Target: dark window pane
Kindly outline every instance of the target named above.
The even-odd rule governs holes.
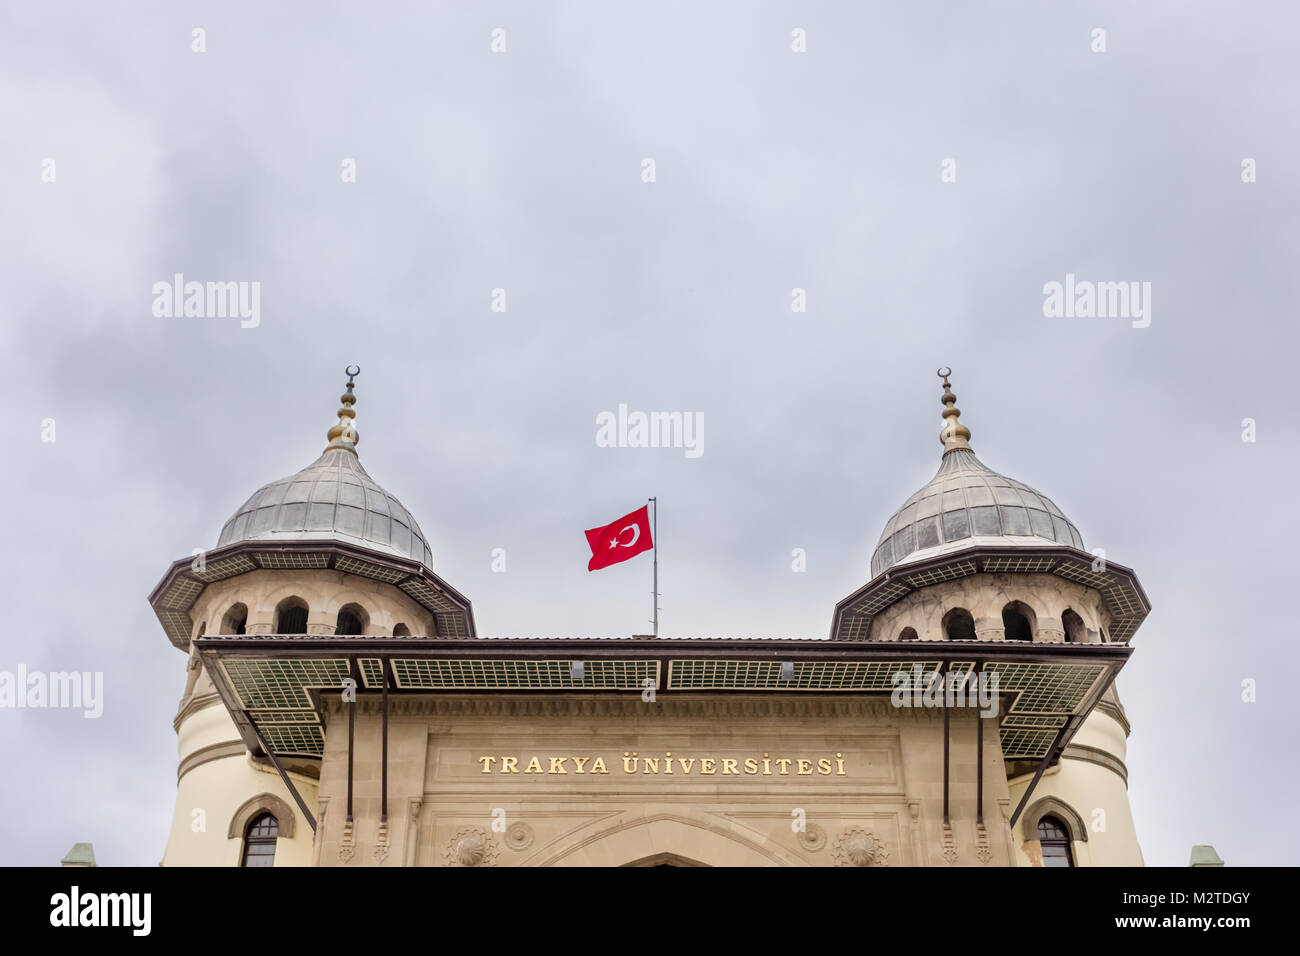
[[[305,634],[307,627],[308,609],[304,607],[289,607],[280,612],[276,633],[283,634]]]
[[[1063,824],[1056,818],[1048,816],[1040,820],[1037,829],[1042,851],[1043,863],[1044,867],[1073,867],[1069,833]]]
[[[1042,848],[1043,852],[1043,863],[1045,867],[1071,867],[1072,863],[1069,856],[1069,852],[1068,847],[1048,845],[1044,844]]]
[[[274,815],[264,812],[249,822],[245,832],[245,843],[241,865],[247,867],[270,867],[274,865],[274,857],[278,832],[278,821]]]
[[[1007,607],[1002,613],[1004,628],[1004,639],[1008,641],[1032,641],[1032,630],[1029,622],[1023,614],[1016,610]]]
[[[1039,822],[1038,831],[1040,840],[1068,840],[1068,834],[1064,827],[1053,817],[1045,817]]]

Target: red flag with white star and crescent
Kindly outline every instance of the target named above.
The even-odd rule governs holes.
[[[592,554],[588,567],[588,571],[595,571],[623,561],[654,548],[647,506],[642,507],[604,527],[589,530],[585,532]]]

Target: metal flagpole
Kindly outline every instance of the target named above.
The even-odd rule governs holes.
[[[649,499],[653,507],[652,516],[653,572],[653,588],[652,592],[653,604],[653,634],[657,639],[659,612],[658,600],[659,594],[657,588],[657,558],[659,541],[657,531],[657,496]]]

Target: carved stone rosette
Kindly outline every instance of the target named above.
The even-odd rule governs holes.
[[[827,835],[825,829],[816,823],[808,823],[804,831],[798,833],[798,842],[803,849],[810,852],[816,852],[822,850],[827,844]]]
[[[498,847],[496,842],[489,833],[479,827],[469,827],[456,832],[447,843],[444,854],[448,866],[483,867],[495,865]]]
[[[850,827],[843,830],[835,841],[833,852],[838,866],[887,866],[889,852],[881,839],[873,833],[860,827]]]
[[[522,851],[531,846],[536,836],[531,826],[524,822],[515,822],[509,826],[505,834],[505,843],[511,850]]]

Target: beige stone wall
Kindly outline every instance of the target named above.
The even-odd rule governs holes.
[[[380,825],[380,723],[376,699],[358,702],[354,772],[354,825],[346,834],[347,716],[342,702],[328,700],[329,720],[320,788],[321,814],[318,848],[320,865],[622,865],[661,861],[715,865],[1011,865],[1014,859],[1006,817],[1009,798],[996,732],[991,722],[985,727],[985,848],[975,825],[976,738],[973,711],[954,712],[952,719],[951,786],[952,845],[946,856],[942,825],[943,723],[941,710],[893,708],[887,699],[831,695],[797,700],[771,695],[676,695],[653,702],[588,695],[392,697],[389,734],[389,818],[386,836]],[[500,773],[504,756],[514,756],[519,773]],[[628,773],[623,756],[636,753],[638,773]],[[646,773],[642,759],[658,759],[657,773]],[[673,774],[664,772],[669,752],[677,762]],[[541,773],[523,773],[534,755]],[[592,773],[599,755],[609,774]],[[574,756],[589,758],[580,774]],[[483,756],[496,757],[484,774]],[[793,761],[780,773],[779,757]]]
[[[184,692],[174,724],[178,735],[178,789],[172,824],[163,858],[163,865],[239,865],[243,836],[229,837],[230,820],[248,801],[267,793],[277,801],[277,815],[293,816],[293,835],[277,841],[276,866],[310,865],[313,858],[313,835],[289,791],[272,767],[252,761],[236,728],[195,654],[186,663]],[[397,588],[364,577],[325,570],[255,570],[208,586],[193,609],[194,632],[219,633],[222,618],[234,603],[243,603],[248,609],[247,632],[272,633],[277,605],[287,597],[299,597],[309,605],[308,632],[323,634],[333,633],[339,609],[348,604],[359,604],[369,616],[368,634],[391,634],[395,623],[406,623],[412,634],[433,634],[433,622],[429,613]],[[294,774],[295,783],[310,807],[316,806],[316,781]],[[288,828],[288,820],[281,820],[282,831]]]
[[[168,866],[238,866],[243,848],[242,833],[232,838],[228,833],[235,813],[252,797],[268,793],[290,809],[294,817],[292,837],[278,839],[275,866],[303,866],[312,863],[313,833],[296,808],[290,793],[274,770],[251,761],[224,706],[215,697],[185,716],[178,729],[178,749],[183,772],[179,778],[173,820],[161,865]],[[294,781],[310,807],[315,801],[315,781],[295,775]],[[288,821],[281,821],[282,833]]]
[[[248,609],[247,633],[274,633],[276,607],[286,598],[299,597],[308,605],[308,633],[330,634],[334,632],[339,610],[350,603],[360,605],[369,616],[368,634],[391,635],[395,624],[405,623],[413,635],[435,635],[435,627],[431,614],[399,588],[364,577],[331,570],[256,570],[209,585],[189,613],[195,624],[195,634],[206,625],[205,634],[218,634],[225,614],[236,602],[245,604]]]
[[[1058,765],[1045,773],[1031,796],[1027,809],[1043,799],[1053,798],[1075,811],[1086,833],[1074,833],[1071,848],[1078,866],[1143,866],[1144,862],[1133,819],[1124,777],[1115,764],[1123,765],[1126,749],[1125,730],[1113,717],[1095,710],[1078,732]],[[1026,832],[1025,819],[1017,820],[1014,836],[1018,865],[1032,865],[1026,841],[1036,839],[1036,833]],[[1012,780],[1009,788],[1014,806],[1019,801],[1033,775],[1028,774]],[[1058,813],[1065,823],[1072,824],[1068,814]]]
[[[1111,618],[1098,591],[1050,574],[988,574],[980,573],[923,588],[911,593],[874,618],[871,630],[871,640],[896,640],[905,627],[914,627],[920,640],[944,640],[942,621],[945,614],[953,608],[965,608],[975,619],[976,631],[981,640],[1003,640],[1002,609],[1011,601],[1020,601],[1033,610],[1036,618],[1034,641],[1054,642],[1064,640],[1062,615],[1067,608],[1074,610],[1099,641],[1102,628],[1109,628]]]

